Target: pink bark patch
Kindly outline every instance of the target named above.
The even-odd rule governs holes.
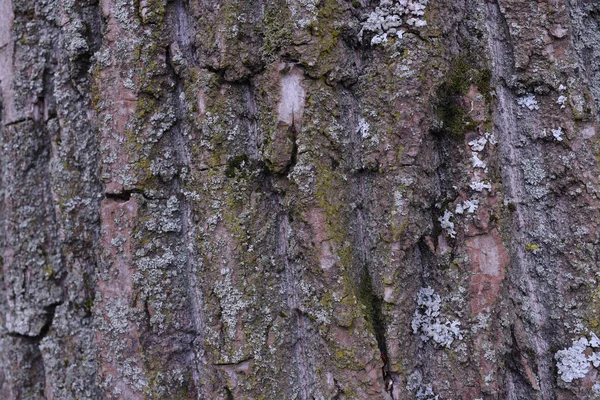
[[[490,307],[498,296],[505,273],[505,269],[508,265],[509,261],[509,257],[507,252],[503,245],[498,231],[495,229],[486,234],[469,238],[466,241],[466,247],[470,262],[471,268],[474,274],[471,278],[470,292],[471,304],[471,310],[473,314],[478,314],[483,310]]]
[[[134,399],[140,399],[144,397],[139,389],[132,386],[129,377],[124,376],[120,360],[125,360],[130,367],[143,372],[143,363],[139,356],[139,339],[140,333],[131,319],[129,311],[136,310],[131,308],[134,303],[133,284],[132,245],[131,241],[138,208],[136,201],[133,197],[130,201],[122,202],[106,199],[101,203],[101,217],[102,247],[104,251],[102,255],[103,270],[99,273],[97,286],[99,295],[93,311],[97,320],[101,323],[104,329],[97,329],[96,340],[99,350],[99,371],[103,379],[110,381],[112,386],[120,391],[123,398]],[[120,343],[120,347],[113,347],[116,338]],[[138,386],[146,386],[145,381],[139,380]]]
[[[315,241],[318,249],[318,253],[319,263],[322,269],[326,271],[332,268],[338,260],[332,245],[331,240],[328,236],[326,229],[325,212],[321,209],[314,208],[309,211],[308,218],[310,224],[313,232]]]

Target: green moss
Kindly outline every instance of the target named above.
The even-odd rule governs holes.
[[[346,229],[343,223],[342,204],[340,201],[340,192],[336,184],[341,182],[342,178],[338,176],[335,172],[323,166],[319,166],[317,174],[317,191],[315,196],[321,208],[325,210],[327,230],[328,235],[339,244],[344,242]]]
[[[268,63],[276,60],[279,56],[280,50],[286,48],[291,44],[293,31],[290,22],[289,8],[285,2],[280,0],[271,2],[266,9],[263,24],[264,43],[261,50],[263,61]]]
[[[587,325],[594,330],[598,330],[600,327],[600,318],[596,316],[591,317],[587,318]]]
[[[332,293],[333,292],[327,291],[321,300],[319,301],[322,306],[326,309],[330,309],[333,307],[334,299]]]
[[[144,23],[153,24],[161,26],[163,22],[166,11],[165,4],[165,0],[146,0]]]
[[[385,339],[385,325],[383,313],[383,299],[375,294],[371,277],[366,266],[360,279],[357,295],[360,303],[364,306],[365,314],[365,319],[372,330],[378,344],[379,349],[382,354],[387,354],[387,351]]]
[[[379,315],[381,311],[381,299],[378,299],[373,289],[372,280],[368,271],[363,271],[357,293],[357,297],[360,303],[364,306],[365,312],[365,318],[375,334],[375,325],[380,322],[381,316]]]
[[[248,164],[248,158],[246,154],[242,154],[231,158],[227,163],[225,171],[225,175],[230,178],[236,177],[236,171],[240,171],[242,166]]]
[[[447,74],[447,78],[445,82],[441,84],[436,93],[437,101],[435,107],[435,113],[441,124],[439,131],[452,136],[462,136],[467,131],[475,128],[477,124],[468,114],[462,101],[463,96],[467,94],[471,85],[474,84],[485,97],[489,104],[491,74],[489,70],[479,70],[464,56],[458,56],[451,64]]]
[[[351,370],[361,370],[365,368],[364,364],[356,355],[352,349],[347,349],[338,347],[333,354],[336,365],[343,368],[347,368]],[[340,343],[335,343],[334,346],[340,346]]]
[[[99,88],[101,77],[101,71],[100,66],[96,65],[93,70],[91,83],[90,87],[91,93],[91,98],[90,96],[92,106],[96,111],[100,111],[100,102],[102,98],[100,92]]]
[[[600,329],[600,287],[594,286],[591,290],[591,300],[588,307],[582,308],[588,311],[588,315],[584,319],[588,328],[593,331],[598,332]]]
[[[536,253],[537,252],[541,250],[541,249],[540,245],[533,243],[527,243],[525,247],[528,252]]]
[[[341,32],[335,27],[335,23],[338,16],[341,15],[342,10],[339,9],[339,3],[335,0],[325,0],[319,10],[315,25],[311,26],[312,33],[319,38],[319,43],[322,58],[328,56],[333,48],[337,45],[339,36]]]
[[[393,242],[397,242],[401,240],[403,235],[406,230],[408,226],[408,220],[405,220],[398,226],[396,222],[393,220],[391,224],[392,243]]]
[[[454,259],[445,267],[446,269],[459,268],[461,267],[461,263],[460,260],[456,259]]]
[[[137,100],[135,114],[137,118],[141,119],[152,114],[155,110],[157,106],[156,99],[150,96],[143,95]]]
[[[477,72],[475,77],[474,82],[479,92],[486,98],[486,102],[491,103],[491,70],[485,69]]]
[[[52,277],[54,274],[53,268],[51,266],[47,266],[49,267],[44,268],[45,278],[48,279],[52,278]]]
[[[472,81],[469,76],[471,69],[471,67],[465,57],[459,55],[451,64],[448,73],[448,77],[444,85],[446,86],[446,90],[453,94],[466,94]]]

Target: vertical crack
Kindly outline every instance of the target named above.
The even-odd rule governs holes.
[[[393,380],[389,370],[389,361],[386,332],[386,323],[383,310],[383,298],[377,295],[376,287],[373,281],[373,269],[370,261],[371,259],[367,238],[364,205],[367,198],[366,179],[369,173],[364,167],[360,153],[356,150],[361,148],[361,137],[355,121],[352,117],[351,130],[351,140],[353,144],[350,164],[356,172],[352,188],[356,205],[354,220],[356,224],[355,249],[358,253],[359,264],[358,268],[354,268],[353,277],[356,284],[356,292],[358,300],[364,305],[366,313],[365,319],[372,328],[380,353],[382,362],[382,375],[385,390],[391,394],[393,390]],[[353,92],[345,91],[352,109],[357,110],[359,106]]]
[[[370,266],[370,255],[365,232],[366,228],[364,212],[362,206],[365,190],[364,173],[359,173],[358,178],[358,182],[359,206],[356,211],[359,256],[361,267],[358,278],[358,298],[364,306],[366,314],[365,318],[368,324],[372,327],[382,359],[382,374],[386,391],[391,392],[393,388],[393,382],[389,370],[389,362],[387,344],[385,319],[383,313],[383,298],[377,295],[373,281],[372,272]]]
[[[310,398],[311,389],[311,383],[307,365],[306,354],[306,350],[304,344],[304,339],[306,335],[306,324],[305,317],[299,308],[295,283],[296,279],[293,266],[290,266],[288,258],[288,233],[290,229],[289,222],[289,217],[287,213],[281,213],[278,218],[279,236],[278,252],[284,264],[285,277],[288,293],[287,302],[288,308],[292,310],[295,314],[296,324],[296,335],[294,347],[298,376],[298,381],[301,393],[301,398],[306,400]]]
[[[496,92],[496,97],[492,112],[495,131],[499,139],[499,153],[502,163],[502,181],[510,202],[518,205],[513,213],[511,240],[512,248],[511,263],[512,267],[510,273],[512,280],[508,285],[527,288],[525,300],[529,305],[532,312],[533,329],[527,340],[533,348],[542,397],[551,396],[554,379],[552,369],[552,357],[548,351],[549,345],[541,330],[547,322],[547,313],[540,297],[540,291],[534,279],[530,274],[531,267],[525,254],[525,247],[527,231],[526,227],[529,217],[526,202],[524,177],[520,168],[520,160],[526,158],[521,147],[517,147],[518,140],[514,137],[518,131],[515,107],[516,101],[507,84],[514,72],[514,60],[513,49],[507,23],[498,3],[490,1],[487,5],[487,22],[490,52],[492,60],[492,82]],[[517,391],[526,390],[522,385],[514,385],[522,381],[520,377],[513,376],[515,371],[508,371],[507,389],[508,395],[514,395]],[[519,290],[514,290],[515,296],[518,296]]]
[[[199,276],[199,272],[194,262],[194,226],[192,222],[192,208],[185,192],[184,184],[181,174],[174,176],[173,188],[180,200],[182,213],[181,218],[182,227],[181,238],[183,243],[185,258],[185,274],[187,278],[187,295],[190,302],[191,310],[190,315],[194,332],[194,338],[191,344],[191,355],[193,359],[193,366],[192,377],[197,397],[202,398],[204,376],[202,366],[205,362],[204,355],[204,303]],[[184,169],[191,164],[191,159],[184,134],[185,125],[183,125],[186,109],[183,84],[182,79],[173,66],[169,47],[166,47],[166,64],[172,79],[175,83],[175,105],[176,121],[173,130],[173,138],[180,169]],[[186,13],[184,0],[174,1],[175,27],[178,41],[182,39],[182,32],[188,32],[188,26],[186,22]],[[191,45],[188,37],[183,43],[186,49]]]

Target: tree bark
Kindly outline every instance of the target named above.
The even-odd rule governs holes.
[[[599,210],[600,4],[594,0],[100,0],[0,0],[0,267],[0,398],[11,399],[588,399],[600,397],[600,295]]]

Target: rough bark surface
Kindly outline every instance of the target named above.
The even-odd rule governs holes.
[[[593,0],[0,0],[0,398],[11,399],[600,399],[600,248],[599,211],[600,4]],[[392,7],[406,10],[394,18]]]

